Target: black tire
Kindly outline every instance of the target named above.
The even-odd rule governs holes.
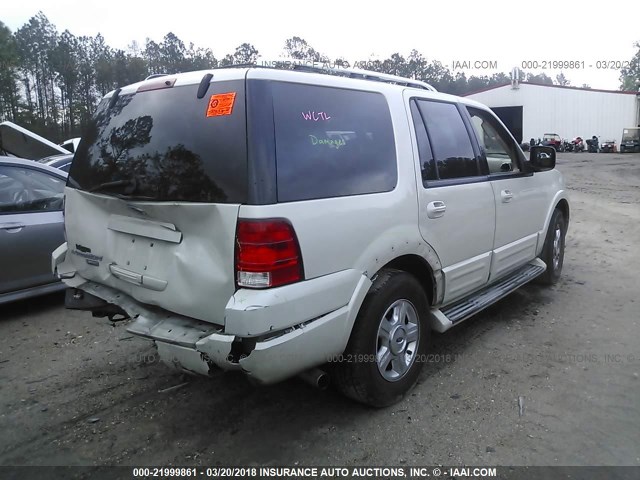
[[[406,272],[390,269],[383,269],[378,274],[359,311],[346,349],[339,362],[334,364],[333,379],[338,390],[351,399],[375,407],[385,407],[400,401],[415,384],[419,376],[430,335],[428,317],[429,304],[425,292],[415,277]],[[404,322],[409,326],[409,316],[403,317],[402,322],[397,323],[389,345],[394,341],[405,341],[406,353],[393,358],[413,358],[405,372],[392,381],[386,379],[378,366],[377,355],[380,348],[379,330],[385,318],[393,318],[390,313],[384,317],[393,305],[409,307],[413,305],[416,316],[414,325],[418,326],[417,340],[411,350],[404,335]],[[386,376],[394,374],[392,365],[398,364],[389,361]],[[403,327],[400,331],[398,325]]]
[[[544,261],[547,266],[546,270],[538,279],[540,283],[547,285],[553,285],[558,281],[561,275],[564,257],[565,241],[567,226],[563,213],[559,209],[555,209],[551,218],[544,245],[540,258]],[[559,245],[559,254],[557,263],[555,260],[554,249],[556,235],[558,228],[560,232]]]

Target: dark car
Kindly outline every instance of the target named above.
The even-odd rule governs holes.
[[[542,145],[552,147],[557,151],[561,150],[562,143],[562,139],[558,134],[554,133],[544,133]]]
[[[0,156],[0,266],[0,304],[65,289],[65,287],[51,272],[51,254],[64,240],[63,212],[64,196],[67,174],[61,170],[29,160]]]

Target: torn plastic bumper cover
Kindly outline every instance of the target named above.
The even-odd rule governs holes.
[[[125,312],[134,320],[128,327],[128,331],[155,341],[160,359],[170,366],[193,373],[207,375],[214,369],[242,371],[258,382],[267,384],[277,382],[323,364],[344,351],[357,313],[371,284],[367,276],[352,269],[265,291],[238,291],[231,297],[219,322],[207,322],[177,314],[137,300],[118,289],[85,279],[65,260],[67,247],[64,243],[52,254],[52,268],[70,288],[68,307],[102,313],[114,311]]]
[[[260,383],[268,384],[277,382],[329,361],[332,355],[337,355],[343,347],[339,333],[343,330],[349,308],[346,306],[319,318],[274,334],[272,337],[263,340],[247,339],[223,333],[212,325],[190,319],[171,318],[155,321],[141,316],[128,327],[129,332],[155,340],[161,360],[168,365],[193,373],[207,375],[215,367],[225,370],[240,370]]]
[[[259,383],[268,384],[280,381],[327,362],[343,351],[348,338],[349,312],[353,312],[352,303],[362,301],[361,295],[355,296],[350,303],[329,313],[293,326],[258,337],[246,337],[225,333],[223,326],[170,313],[165,310],[141,304],[122,292],[94,282],[87,282],[78,287],[87,294],[100,298],[111,304],[116,304],[135,319],[127,328],[128,332],[155,340],[160,359],[169,366],[192,373],[206,375],[216,368],[242,371]],[[248,310],[247,314],[260,312]]]
[[[231,352],[235,336],[220,334],[221,329],[215,325],[184,318],[172,317],[160,320],[146,317],[141,315],[128,327],[127,331],[156,341],[159,356],[163,362],[175,368],[198,374],[208,375],[212,367],[217,367],[227,370],[239,368],[238,364],[233,362],[234,357]]]

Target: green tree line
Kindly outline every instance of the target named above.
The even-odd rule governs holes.
[[[94,111],[101,97],[113,89],[142,80],[152,74],[173,73],[255,62],[259,53],[253,45],[244,43],[222,58],[216,58],[210,49],[186,44],[170,31],[160,42],[147,38],[143,46],[133,41],[126,50],[109,47],[100,33],[95,36],[77,36],[67,30],[61,32],[40,12],[13,33],[0,20],[0,121],[11,120],[56,142],[78,135]],[[462,72],[453,73],[439,61],[428,59],[421,53],[414,49],[407,57],[397,53],[384,60],[366,60],[366,69],[427,81],[440,91],[460,95],[487,87],[509,83],[510,77],[505,72],[487,76],[468,76]],[[288,57],[340,65],[345,59],[330,59],[316,50],[300,37],[291,37],[284,42],[283,53]],[[640,81],[639,66],[640,42],[638,52],[631,62],[631,67],[621,72],[621,88],[636,88]],[[546,75],[522,72],[522,80],[550,84],[568,85],[569,81],[561,74],[554,79]]]

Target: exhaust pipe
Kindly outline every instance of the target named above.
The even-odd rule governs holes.
[[[330,381],[329,375],[324,371],[318,368],[315,368],[302,372],[299,376],[302,380],[314,387],[320,390],[325,390],[328,388]]]

